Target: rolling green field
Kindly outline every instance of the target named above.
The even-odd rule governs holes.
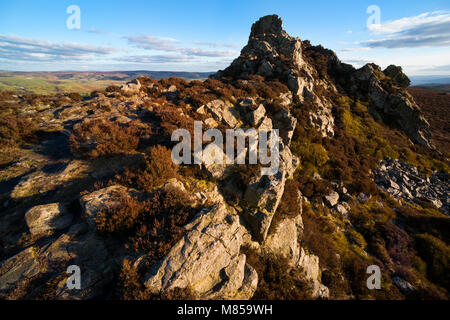
[[[77,92],[81,94],[87,94],[98,89],[103,89],[111,85],[120,85],[141,76],[146,76],[157,79],[175,77],[180,77],[187,80],[207,78],[210,73],[175,72],[165,71],[137,71],[103,72],[18,72],[0,71],[0,90],[4,90],[13,91],[19,93],[53,94],[61,92]]]
[[[15,76],[10,77],[0,76],[0,90],[8,90],[20,93],[52,94],[60,92],[77,92],[81,94],[86,94],[97,89],[103,89],[110,85],[119,85],[124,83],[126,81],[104,80],[90,79],[68,80],[63,79],[59,80],[55,80],[37,77]]]

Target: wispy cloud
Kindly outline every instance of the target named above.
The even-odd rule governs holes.
[[[194,56],[213,57],[230,57],[234,56],[238,54],[238,52],[234,51],[226,51],[210,50],[206,50],[194,48],[183,48],[179,51],[185,54]]]
[[[157,37],[150,35],[145,35],[141,36],[129,36],[125,37],[131,45],[135,46],[142,49],[151,50],[155,50],[169,52],[176,52],[181,54],[190,56],[209,57],[227,57],[234,56],[238,54],[238,52],[234,51],[206,50],[197,48],[184,48],[177,45],[178,41],[174,39],[168,38],[163,38]]]
[[[374,24],[368,27],[369,31],[375,35],[388,35],[380,39],[373,39],[360,42],[364,45],[373,48],[403,48],[414,47],[437,46],[450,46],[450,12],[446,11],[437,11],[433,12],[427,12],[416,16],[404,18],[380,24]]]
[[[239,45],[233,44],[231,44],[219,42],[210,42],[198,41],[194,41],[194,44],[203,46],[216,47],[233,48],[237,48],[238,46]]]
[[[149,35],[145,35],[141,36],[126,36],[125,39],[127,39],[130,44],[135,46],[139,48],[150,50],[172,51],[176,51],[179,49],[175,45],[178,41],[175,39],[169,38],[165,38],[157,37]]]
[[[88,33],[101,34],[111,34],[108,32],[103,30],[97,29],[91,29],[87,30]]]
[[[96,56],[103,56],[108,55],[117,51],[114,48],[105,46],[96,46],[77,43],[58,43],[36,39],[24,38],[13,36],[0,35],[0,56],[2,59],[22,61],[49,61],[72,60],[88,60]]]
[[[172,54],[164,54],[160,55],[139,55],[119,57],[114,60],[119,61],[140,64],[151,64],[174,63],[180,63],[195,62],[195,58],[186,55]]]
[[[345,53],[352,52],[356,52],[367,51],[371,50],[371,48],[365,47],[357,47],[355,48],[347,48],[341,49],[338,51]]]

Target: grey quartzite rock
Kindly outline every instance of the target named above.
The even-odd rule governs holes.
[[[379,166],[374,170],[375,180],[378,187],[395,197],[404,199],[406,201],[412,202],[425,201],[430,203],[447,215],[450,215],[450,183],[449,174],[443,173],[434,173],[428,178],[419,172],[417,168],[412,166],[407,163],[396,160],[387,159],[380,162]]]
[[[257,275],[253,268],[245,263],[246,258],[240,251],[244,230],[239,221],[239,217],[235,214],[229,213],[224,203],[220,202],[211,207],[203,209],[192,222],[185,227],[186,231],[184,236],[170,251],[148,274],[145,281],[145,286],[155,293],[167,291],[176,288],[189,288],[199,299],[249,299],[256,289],[257,281]]]
[[[53,203],[49,204],[36,206],[27,211],[25,215],[25,220],[29,229],[31,234],[35,235],[42,234],[56,230],[60,230],[69,227],[72,221],[72,215],[68,213],[66,207],[59,203]]]

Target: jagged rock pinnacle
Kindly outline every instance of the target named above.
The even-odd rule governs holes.
[[[250,37],[264,36],[266,34],[279,34],[283,31],[282,26],[282,19],[277,16],[279,15],[268,15],[263,17],[262,17],[256,22],[252,25]]]
[[[215,74],[211,77],[218,79],[223,77],[244,78],[249,75],[259,75],[268,78],[276,78],[286,83],[289,76],[287,70],[292,69],[290,73],[299,73],[299,68],[303,65],[302,48],[302,44],[299,38],[294,38],[288,35],[282,28],[282,19],[275,15],[268,15],[261,18],[252,25],[251,31],[247,45],[243,48],[239,57],[226,69]]]

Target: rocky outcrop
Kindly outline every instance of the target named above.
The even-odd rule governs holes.
[[[379,188],[397,198],[401,198],[411,202],[425,201],[430,203],[447,215],[450,214],[450,178],[449,174],[441,173],[434,173],[429,178],[419,172],[417,168],[412,166],[407,163],[396,160],[388,159],[380,162],[379,166],[374,171],[375,181]]]
[[[225,76],[232,76],[241,79],[248,75],[255,74],[270,77],[287,77],[289,73],[283,66],[282,58],[291,59],[291,61],[297,68],[302,66],[304,63],[302,55],[301,41],[297,38],[290,37],[282,28],[282,21],[277,15],[270,15],[261,18],[253,24],[248,43],[242,50],[240,57],[235,60],[226,70],[220,71],[213,77],[218,78]]]
[[[302,52],[302,40],[289,36],[282,27],[282,20],[276,15],[269,15],[261,18],[253,24],[248,43],[242,50],[240,55],[228,68],[213,75],[213,78],[231,77],[237,79],[242,79],[249,75],[259,75],[270,79],[274,78],[287,85],[293,95],[302,103],[306,99],[316,108],[311,111],[311,123],[326,136],[332,137],[334,133],[334,119],[332,115],[332,104],[326,97],[316,94],[316,87],[326,88],[334,93],[337,89],[331,82],[313,76],[318,73],[313,66],[306,62]],[[286,97],[281,97],[283,102]]]
[[[280,129],[280,163],[275,175],[254,174],[247,186],[232,179],[238,176],[231,165],[203,163],[199,169],[215,178],[199,181],[196,173],[182,181],[169,181],[161,188],[177,188],[191,195],[191,202],[204,208],[185,226],[183,235],[161,260],[148,266],[143,266],[144,285],[153,294],[165,294],[176,288],[189,289],[197,299],[250,299],[258,287],[258,275],[244,253],[248,247],[261,255],[282,255],[289,260],[289,268],[299,270],[312,285],[314,298],[327,298],[330,290],[321,283],[320,259],[301,245],[304,226],[302,219],[302,195],[298,195],[298,211],[287,216],[275,216],[285,189],[286,181],[292,177],[300,161],[291,153],[290,145],[297,123],[293,108],[308,108],[309,114],[305,119],[326,138],[334,137],[335,94],[340,90],[347,90],[371,102],[373,114],[378,114],[381,120],[391,116],[414,141],[425,144],[429,139],[426,122],[412,100],[403,89],[409,83],[398,67],[390,66],[383,72],[372,65],[356,70],[344,64],[329,50],[315,60],[308,52],[310,44],[288,35],[283,29],[281,19],[274,15],[262,18],[253,25],[248,43],[230,67],[212,77],[234,84],[256,86],[262,78],[246,76],[258,75],[268,80],[278,80],[290,88],[269,98],[258,96],[234,98],[212,93],[213,89],[196,90],[197,98],[207,99],[201,107],[193,109],[201,99],[191,99],[194,92],[183,92],[184,84],[155,84],[153,80],[138,79],[107,92],[93,94],[88,102],[81,100],[71,106],[61,106],[56,111],[44,106],[38,110],[49,117],[45,128],[57,128],[70,136],[70,130],[94,120],[111,121],[120,125],[131,124],[137,129],[158,130],[157,107],[174,107],[178,115],[202,120],[206,128],[253,128],[274,134],[274,129]],[[78,197],[80,189],[71,193],[81,206],[70,209],[81,211],[81,215],[68,211],[61,204],[61,196],[51,204],[34,207],[25,214],[24,237],[33,239],[25,249],[16,247],[9,251],[0,267],[0,294],[14,290],[14,285],[28,283],[47,277],[55,286],[53,293],[58,299],[85,299],[105,296],[124,259],[149,256],[145,251],[135,255],[116,244],[123,239],[96,234],[98,213],[119,204],[124,193],[148,200],[148,195],[116,184]],[[129,153],[131,163],[120,162],[112,171],[110,158],[94,167],[94,161],[70,160],[57,173],[38,170],[23,176],[12,191],[12,198],[16,200],[35,197],[36,193],[52,191],[63,185],[91,178],[97,181],[125,168],[134,168],[137,162]],[[335,217],[336,212],[345,217],[351,208],[347,203],[351,197],[341,182],[337,183],[323,200]],[[79,265],[83,272],[82,289],[78,291],[67,290],[65,269],[70,264]],[[133,156],[143,156],[145,146],[159,144],[159,135],[147,134]],[[435,204],[448,208],[443,195],[448,193],[448,186],[436,191]],[[232,193],[240,200],[227,203],[222,196],[225,191]],[[83,142],[88,149],[96,144],[95,137]],[[360,194],[358,200],[366,202],[371,195]],[[401,187],[387,172],[390,187],[394,182]],[[336,81],[335,75],[342,75],[343,81]],[[0,226],[1,231],[9,228],[9,224]],[[152,98],[149,92],[158,92]]]
[[[354,83],[351,89],[352,93],[356,95],[364,98],[368,97],[371,103],[372,108],[370,110],[376,119],[396,124],[413,142],[426,146],[430,148],[434,148],[431,142],[430,126],[412,97],[406,90],[401,87],[406,83],[405,76],[398,68],[391,66],[386,69],[387,74],[394,76],[395,79],[392,79],[381,71],[381,69],[376,64],[366,64],[365,66],[355,71],[352,76]],[[402,85],[396,85],[398,80]]]
[[[389,65],[383,72],[386,76],[390,77],[396,84],[403,88],[405,88],[409,86],[411,81],[410,80],[403,72],[401,66]]]

